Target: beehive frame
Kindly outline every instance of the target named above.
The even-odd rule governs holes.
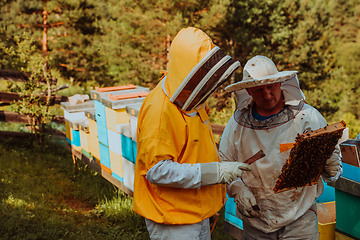
[[[326,161],[331,155],[335,149],[335,147],[341,137],[346,125],[344,121],[326,126],[323,128],[302,134],[296,137],[296,141],[293,147],[290,151],[290,155],[283,167],[280,175],[273,190],[278,193],[296,188],[308,186],[316,184],[325,165]]]

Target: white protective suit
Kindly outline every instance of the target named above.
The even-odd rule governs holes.
[[[309,186],[282,192],[275,194],[273,189],[284,164],[289,156],[290,150],[280,153],[280,144],[289,143],[294,143],[297,134],[301,134],[306,131],[318,129],[328,125],[323,116],[314,108],[303,102],[305,98],[299,86],[298,80],[296,74],[288,80],[282,83],[281,87],[284,97],[286,108],[281,112],[275,116],[263,121],[258,121],[252,117],[251,110],[253,102],[252,98],[245,89],[237,91],[238,101],[238,107],[226,126],[220,144],[220,155],[223,161],[244,161],[255,154],[260,150],[264,151],[265,157],[251,164],[252,171],[246,172],[237,181],[242,181],[255,197],[257,204],[260,209],[259,213],[260,217],[249,218],[244,216],[237,210],[237,215],[247,224],[254,228],[266,233],[273,232],[293,222],[301,217],[314,203],[317,197],[322,194],[324,188],[321,177],[316,185]],[[325,182],[336,180],[342,172],[342,166],[336,176],[329,178],[323,175],[322,178]],[[228,194],[230,189],[236,181],[228,186]],[[337,146],[334,155],[340,152]]]

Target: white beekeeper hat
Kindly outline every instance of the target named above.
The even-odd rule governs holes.
[[[291,78],[296,75],[297,71],[283,71],[279,72],[272,60],[265,56],[257,55],[249,60],[244,67],[243,72],[243,77],[242,81],[229,85],[224,89],[229,92],[240,90],[245,88],[249,88],[259,86],[276,83],[277,82],[283,82]]]

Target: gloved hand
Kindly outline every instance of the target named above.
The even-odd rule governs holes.
[[[243,215],[250,218],[256,217],[260,216],[258,211],[259,209],[255,198],[251,191],[247,188],[241,180],[232,183],[231,186],[227,186],[229,196],[234,198],[235,203],[236,201],[236,206],[239,212]]]
[[[251,170],[251,168],[249,164],[238,162],[221,162],[223,163],[219,163],[219,167],[220,177],[219,182],[229,184],[233,181],[242,176],[242,170],[247,170],[247,171]]]
[[[226,183],[228,184],[235,180],[242,175],[242,170],[251,170],[251,168],[249,164],[238,162],[224,162],[220,163],[216,162],[211,162],[213,163],[202,163],[200,164],[201,168],[201,184],[202,186],[215,184],[222,183]]]
[[[332,154],[330,158],[326,161],[323,172],[324,171],[329,177],[333,177],[336,176],[336,175],[340,169],[340,165],[341,165],[340,161],[341,161],[338,155],[334,154]]]

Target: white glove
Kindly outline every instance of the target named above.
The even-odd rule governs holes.
[[[202,186],[215,184],[222,183],[226,183],[228,184],[235,180],[242,175],[242,170],[251,170],[251,168],[249,164],[238,162],[224,162],[220,163],[216,162],[211,162],[213,163],[204,163],[200,164],[201,168],[201,184]]]
[[[251,191],[247,188],[241,180],[239,180],[234,182],[229,186],[227,187],[229,196],[234,198],[234,200],[236,203],[237,208],[240,213],[245,216],[251,218],[260,216],[258,210],[260,210],[257,205],[256,199],[255,198]]]
[[[341,161],[338,155],[332,154],[330,158],[326,161],[324,168],[324,172],[330,177],[332,177],[336,176],[336,175],[340,169],[340,165],[341,165],[340,161]]]
[[[242,176],[242,170],[247,170],[247,171],[251,170],[251,168],[249,164],[238,162],[221,162],[223,163],[219,163],[219,173],[220,171],[219,181],[220,183],[224,183],[229,184],[233,181]]]

